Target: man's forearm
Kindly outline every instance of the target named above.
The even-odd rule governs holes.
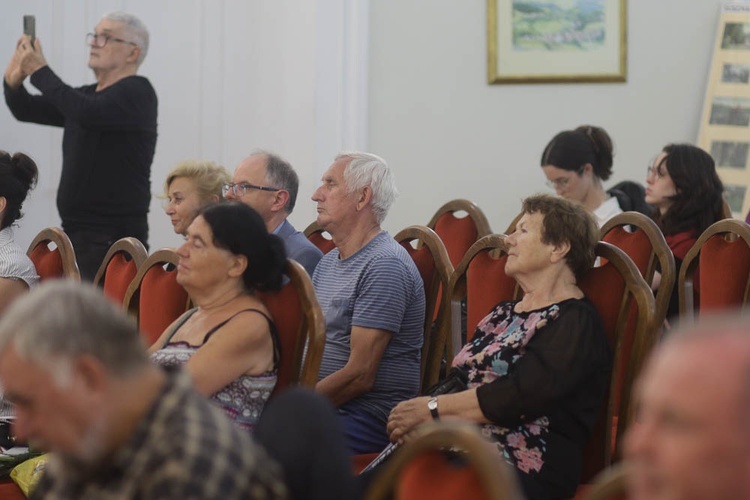
[[[337,407],[359,396],[368,392],[372,389],[372,383],[368,381],[365,373],[351,370],[348,365],[343,368],[335,372],[321,380],[316,384],[316,391],[325,396]]]

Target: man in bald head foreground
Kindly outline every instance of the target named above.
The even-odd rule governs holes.
[[[629,498],[641,500],[661,499],[698,500],[729,500],[750,498],[750,319],[734,317],[702,322],[699,327],[675,333],[655,351],[643,372],[635,391],[638,417],[628,431],[625,448],[625,460],[629,468]]]

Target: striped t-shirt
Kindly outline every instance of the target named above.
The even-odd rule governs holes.
[[[385,423],[391,409],[399,402],[416,396],[419,390],[420,364],[425,308],[424,288],[418,270],[405,249],[383,231],[356,253],[340,261],[338,249],[332,250],[320,260],[313,276],[315,291],[326,319],[326,343],[319,374],[319,380],[343,368],[350,356],[350,337],[352,326],[386,330],[393,334],[380,362],[374,385],[371,391],[344,404],[341,408],[363,410]]]

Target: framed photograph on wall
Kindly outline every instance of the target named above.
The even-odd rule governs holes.
[[[488,51],[488,83],[493,84],[537,83],[626,82],[627,51],[626,46],[626,25],[627,17],[626,0],[487,0]]]
[[[725,187],[725,197],[734,215],[744,219],[750,208],[750,3],[724,3],[721,8],[703,108],[698,145],[711,154],[715,161],[717,170]]]

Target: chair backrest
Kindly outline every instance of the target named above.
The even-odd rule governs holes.
[[[456,267],[472,244],[480,238],[491,233],[490,225],[485,215],[477,205],[467,199],[456,199],[445,204],[437,210],[427,226],[435,231],[444,243],[452,265]],[[467,216],[459,218],[455,214],[466,211]]]
[[[184,288],[176,282],[177,268],[179,258],[173,249],[164,248],[156,251],[143,262],[127,290],[123,302],[124,308],[136,317],[139,329],[147,346],[152,345],[169,325],[190,307],[190,299]]]
[[[716,222],[707,228],[688,252],[683,260],[679,275],[680,320],[683,325],[693,323],[697,312],[714,311],[733,308],[744,307],[748,300],[748,288],[750,284],[750,227],[746,222],[734,219],[725,219]],[[699,290],[694,286],[697,280]]]
[[[374,480],[365,495],[366,500],[444,500],[460,498],[495,500],[508,500],[521,498],[515,476],[509,465],[503,461],[495,448],[483,438],[475,425],[455,422],[451,423],[443,422],[426,425],[422,433],[398,450],[389,461],[382,466],[383,470]],[[459,453],[463,463],[459,465],[450,462],[449,453]]]
[[[39,232],[31,243],[27,251],[27,255],[33,262],[41,281],[60,278],[66,278],[80,280],[80,274],[72,244],[63,230],[57,227],[48,227]]]
[[[627,479],[629,471],[625,463],[619,463],[605,470],[594,478],[593,483],[582,496],[582,500],[628,500],[627,489]]]
[[[448,289],[449,281],[453,271],[447,252],[441,240],[433,230],[424,226],[414,225],[406,228],[395,235],[394,239],[402,245],[410,255],[418,269],[424,285],[426,310],[425,311],[424,340],[421,362],[421,379],[423,388],[430,387],[438,381],[442,356],[444,352],[447,333],[447,310],[449,305],[443,296],[443,291]]]
[[[656,305],[655,326],[655,333],[666,317],[674,286],[677,278],[674,257],[661,231],[653,220],[641,213],[632,211],[620,213],[605,223],[601,230],[601,239],[616,246],[625,252],[632,260],[647,283],[652,283],[658,262],[661,279],[655,298]]]
[[[258,295],[270,312],[278,331],[280,343],[280,363],[277,384],[274,390],[274,395],[291,385],[301,385],[313,388],[317,382],[317,378],[325,342],[325,320],[312,285],[311,280],[304,268],[295,261],[288,259],[286,273],[290,280],[278,292],[260,292]]]
[[[451,302],[450,317],[452,350],[450,355],[455,355],[464,343],[461,338],[462,325],[467,333],[467,341],[471,340],[476,326],[482,318],[488,314],[494,306],[503,301],[516,299],[520,292],[516,281],[505,273],[508,247],[506,235],[493,234],[484,236],[472,245],[456,268],[450,280],[448,297]],[[460,303],[466,299],[466,321],[463,325]]]
[[[135,277],[139,268],[148,257],[147,251],[142,243],[135,237],[126,237],[117,241],[111,246],[98,270],[93,283],[98,286],[102,286],[104,294],[118,304],[122,304],[128,287]]]
[[[630,403],[630,396],[633,383],[642,366],[644,359],[656,340],[653,328],[656,311],[655,300],[650,288],[631,259],[622,250],[607,242],[599,242],[596,247],[596,254],[603,264],[588,271],[578,284],[599,313],[613,353],[613,366],[610,384],[602,415],[594,429],[591,439],[586,448],[584,458],[584,481],[588,481],[596,474],[611,464],[622,446],[622,436],[627,425],[631,422],[633,410]]]
[[[325,254],[335,248],[335,244],[328,233],[319,225],[317,221],[313,221],[303,232],[308,239],[312,243]]]

